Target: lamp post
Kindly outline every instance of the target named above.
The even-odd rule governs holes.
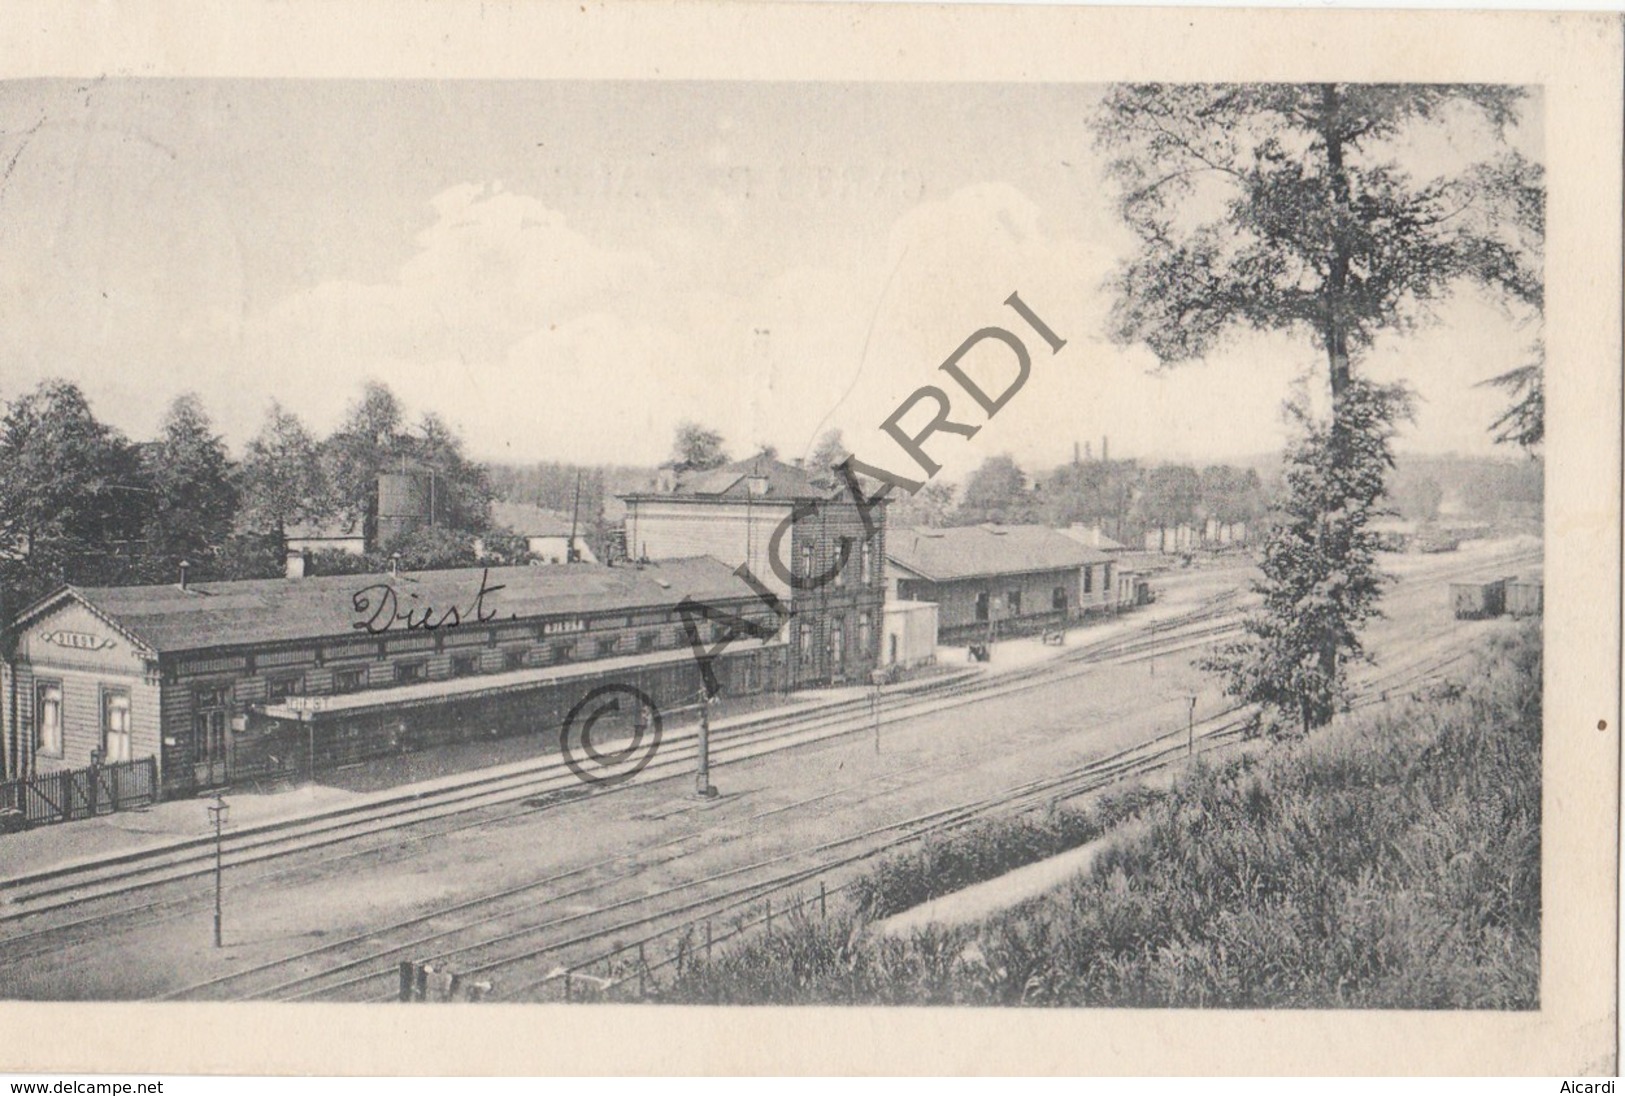
[[[700,721],[698,735],[698,752],[696,776],[696,795],[701,798],[709,799],[718,796],[718,790],[711,784],[709,778],[709,707],[711,700],[703,686],[699,691]]]
[[[219,948],[223,947],[222,932],[222,860],[223,828],[230,809],[218,791],[215,796],[215,802],[207,808],[209,818],[214,827],[215,835],[215,897],[214,920],[214,947]]]

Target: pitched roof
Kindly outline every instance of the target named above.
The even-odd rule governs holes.
[[[571,534],[571,522],[568,516],[530,504],[496,500],[491,503],[490,511],[492,525],[507,528],[520,535],[568,538]],[[576,531],[579,536],[584,530],[579,522]]]
[[[1085,546],[1055,530],[1039,525],[987,525],[893,530],[886,541],[888,560],[926,579],[941,581],[992,575],[1015,574],[1068,569],[1112,560],[1108,554]]]
[[[1126,546],[1105,534],[1098,526],[1088,526],[1074,524],[1068,528],[1057,530],[1063,535],[1085,546],[1109,552],[1117,552],[1126,550]]]
[[[43,615],[67,597],[81,602],[153,650],[163,652],[322,638],[357,638],[369,634],[364,627],[393,592],[398,614],[430,612],[436,622],[452,607],[472,622],[474,605],[484,580],[483,612],[497,614],[486,623],[675,605],[687,595],[705,603],[756,598],[755,592],[728,567],[711,557],[702,556],[643,565],[611,567],[585,563],[554,567],[476,568],[389,574],[191,583],[185,591],[174,585],[107,587],[66,587],[24,612],[17,623]],[[389,634],[407,634],[404,621],[397,621]]]
[[[290,540],[331,539],[363,539],[364,533],[361,520],[342,517],[335,517],[320,521],[291,523],[286,527],[285,536]]]
[[[681,472],[669,496],[720,499],[742,499],[749,497],[800,500],[823,500],[845,492],[845,487],[832,472],[820,474],[761,455],[710,470]],[[759,480],[754,491],[752,480]],[[642,497],[640,493],[624,497]]]

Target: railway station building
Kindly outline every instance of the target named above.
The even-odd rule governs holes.
[[[43,773],[154,756],[165,795],[323,768],[410,748],[478,737],[531,733],[553,746],[569,709],[598,684],[622,683],[641,689],[666,711],[697,699],[702,679],[679,604],[690,597],[747,619],[779,624],[768,604],[726,564],[704,556],[648,564],[515,567],[387,574],[114,587],[64,587],[23,612],[16,622],[16,650],[0,688],[0,726],[23,773]],[[785,679],[785,641],[782,629],[765,639],[738,636],[717,656],[713,669],[730,693],[756,693]],[[715,623],[701,641],[721,639]]]
[[[936,602],[941,636],[945,643],[1030,633],[1077,621],[1091,615],[1115,611],[1119,596],[1114,584],[1115,558],[1109,553],[1086,546],[1054,529],[1039,525],[985,525],[895,530],[888,543],[887,580],[894,600]]]
[[[621,495],[626,507],[624,526],[628,554],[652,560],[703,553],[736,567],[741,565],[790,607],[786,688],[866,682],[879,663],[885,598],[886,502],[877,502],[869,513],[873,534],[869,534],[854,500],[832,472],[821,476],[764,455],[705,471],[667,471],[654,491]],[[845,566],[838,566],[844,540],[849,543]],[[785,574],[798,578],[800,587],[786,580]]]

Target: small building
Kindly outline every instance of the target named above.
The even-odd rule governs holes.
[[[165,794],[346,763],[403,749],[478,736],[527,733],[556,741],[566,714],[589,690],[608,683],[635,686],[663,707],[690,703],[703,684],[679,604],[688,597],[744,618],[777,625],[777,619],[748,584],[715,559],[701,557],[643,566],[519,567],[122,587],[64,587],[20,614],[3,722],[17,774],[84,768],[96,753],[103,764],[155,756]],[[782,631],[765,640],[738,637],[716,657],[716,677],[729,693],[755,693],[774,686],[785,676]],[[715,622],[701,642],[720,639]]]
[[[938,636],[938,606],[932,602],[918,601],[889,601],[884,605],[881,665],[887,668],[910,669],[934,662]]]
[[[491,503],[490,511],[492,531],[506,530],[523,539],[529,552],[541,563],[598,562],[586,542],[583,527],[566,515],[529,504],[497,500]],[[482,559],[487,553],[488,540],[485,536],[475,539],[475,555]]]
[[[286,546],[290,555],[327,551],[336,551],[359,556],[365,554],[367,545],[361,520],[336,517],[324,521],[290,524],[285,531]]]
[[[938,604],[941,639],[951,642],[978,637],[1027,633],[1078,620],[1089,614],[1114,611],[1117,603],[1113,558],[1043,525],[985,525],[894,531],[888,546],[888,583],[895,601],[926,600]]]

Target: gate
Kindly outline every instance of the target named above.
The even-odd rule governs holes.
[[[43,774],[0,783],[0,810],[16,811],[24,826],[75,820],[153,804],[157,799],[157,763],[154,757],[148,757],[127,762]]]

